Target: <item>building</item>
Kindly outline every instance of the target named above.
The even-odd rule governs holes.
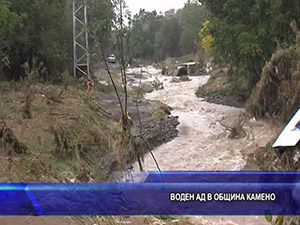
[[[171,18],[172,17],[175,15],[175,9],[171,9],[165,12],[165,17]]]

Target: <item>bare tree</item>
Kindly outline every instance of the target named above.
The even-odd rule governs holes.
[[[114,80],[110,69],[106,59],[105,49],[104,48],[103,43],[100,43],[101,52],[103,61],[108,74],[113,86],[116,95],[119,103],[121,114],[121,120],[120,127],[121,131],[119,137],[117,145],[118,155],[118,160],[121,168],[125,166],[128,162],[127,155],[133,155],[128,153],[128,151],[131,151],[138,162],[141,170],[143,170],[142,165],[142,155],[136,147],[134,137],[132,133],[134,126],[133,122],[130,117],[128,110],[128,85],[127,80],[126,69],[129,63],[130,59],[130,47],[129,49],[130,41],[130,15],[129,11],[124,12],[126,6],[124,0],[116,0],[113,1],[115,8],[116,17],[115,18],[114,29],[119,60],[119,68],[121,76],[122,82],[122,86],[124,93],[124,101],[123,103],[116,84]],[[125,25],[125,18],[127,23]]]
[[[159,171],[160,171],[159,165],[150,148],[148,141],[143,137],[142,130],[142,125],[138,105],[138,99],[140,98],[141,78],[140,79],[139,89],[137,95],[136,107],[137,111],[139,131],[136,131],[137,128],[130,117],[128,110],[128,88],[126,69],[130,62],[130,46],[131,18],[130,12],[126,10],[125,0],[114,0],[115,12],[114,30],[119,60],[119,70],[121,75],[122,85],[124,93],[124,103],[122,100],[119,92],[106,59],[105,49],[102,41],[100,47],[105,67],[111,81],[120,106],[121,116],[121,120],[120,127],[121,131],[117,142],[118,160],[120,167],[124,168],[128,161],[127,158],[128,154],[137,160],[141,171],[143,170],[142,161],[144,154],[143,148],[148,149]]]

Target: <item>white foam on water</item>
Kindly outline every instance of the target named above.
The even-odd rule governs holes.
[[[252,130],[253,137],[247,137],[235,140],[228,138],[224,133],[224,128],[220,124],[215,122],[225,117],[234,120],[245,110],[243,109],[207,103],[201,98],[199,98],[194,94],[199,86],[205,84],[208,80],[210,76],[189,77],[193,80],[187,82],[171,83],[172,77],[163,77],[154,67],[147,70],[152,77],[156,77],[164,83],[164,89],[150,93],[145,95],[145,98],[152,100],[160,100],[173,108],[172,115],[179,117],[180,124],[177,129],[179,130],[179,136],[171,141],[160,146],[153,150],[155,157],[159,164],[161,170],[166,171],[202,171],[214,171],[218,170],[227,171],[240,170],[244,167],[246,160],[241,151],[246,148],[254,150],[257,145],[265,145],[274,135],[268,125],[263,122],[253,122],[257,125]],[[237,224],[241,225],[268,224],[263,217],[257,217],[253,216],[249,217],[237,217],[231,216],[225,217],[216,216],[210,217],[196,216],[189,218],[197,224],[228,225]],[[157,168],[150,154],[146,154],[144,162],[144,169],[148,171],[157,171]],[[138,171],[138,166],[136,163],[133,170]]]

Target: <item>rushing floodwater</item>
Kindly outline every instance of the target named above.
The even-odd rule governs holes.
[[[263,146],[274,137],[274,129],[267,123],[260,121],[249,121],[245,127],[249,136],[244,138],[236,140],[228,139],[224,132],[224,128],[218,123],[214,125],[215,122],[224,118],[229,121],[234,121],[245,110],[231,107],[207,103],[202,99],[196,97],[195,92],[199,86],[204,84],[208,81],[209,76],[190,77],[191,81],[175,83],[170,82],[173,78],[161,76],[153,67],[148,67],[148,73],[152,77],[156,77],[164,83],[164,89],[147,94],[145,97],[152,100],[160,100],[173,108],[172,115],[179,117],[180,126],[178,126],[179,136],[170,142],[160,146],[153,151],[161,170],[169,171],[174,170],[207,170],[211,171],[220,170],[242,170],[246,162],[244,154],[252,151],[257,147]],[[192,223],[204,225],[230,225],[234,224],[245,225],[268,224],[263,217],[229,217],[219,216],[207,217],[198,216],[189,218]],[[157,168],[150,154],[146,154],[144,164],[144,169],[150,171],[155,171]],[[137,170],[137,164],[133,167]]]

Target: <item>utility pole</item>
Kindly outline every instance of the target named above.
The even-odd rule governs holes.
[[[88,39],[87,16],[87,1],[85,0],[73,0],[73,73],[74,77],[82,75],[87,77],[88,79],[92,78],[90,76],[90,61],[89,48]]]

